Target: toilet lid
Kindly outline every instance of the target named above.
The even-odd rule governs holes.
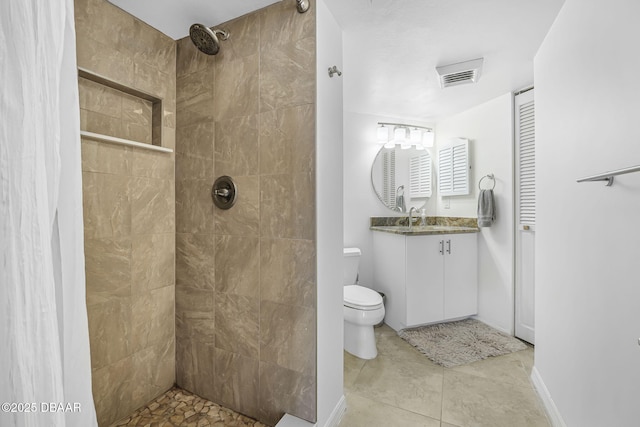
[[[366,308],[370,308],[376,306],[381,305],[383,301],[379,293],[368,288],[357,285],[344,286],[344,301],[345,305],[357,308],[361,307]]]

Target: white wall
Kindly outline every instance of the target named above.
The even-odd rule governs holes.
[[[478,241],[479,293],[479,309],[478,318],[492,326],[509,333],[513,333],[513,226],[513,155],[512,94],[508,93],[497,98],[454,116],[441,120],[437,123],[436,146],[456,137],[469,138],[470,165],[470,185],[471,193],[467,196],[446,197],[450,203],[450,208],[446,209],[443,197],[437,196],[436,215],[441,216],[477,217],[478,182],[485,174],[493,173],[496,180],[494,194],[496,206],[496,221],[491,227],[482,229]],[[492,182],[488,179],[483,181],[483,188],[487,188]]]
[[[370,217],[375,216],[407,216],[393,211],[385,207],[376,196],[371,184],[371,167],[376,156],[382,145],[377,142],[376,126],[378,122],[398,122],[431,127],[433,124],[407,119],[378,116],[345,111],[344,118],[344,247],[358,247],[363,251],[359,269],[359,276],[361,284],[371,287],[373,280],[372,273],[373,269],[372,236],[369,229]],[[426,206],[428,216],[434,215],[436,207],[435,197],[431,197]],[[344,73],[345,85],[349,84],[349,75]],[[433,157],[435,151],[430,150]]]
[[[342,167],[342,131],[343,125],[342,100],[343,80],[339,77],[328,78],[327,67],[335,65],[342,70],[342,32],[323,0],[319,0],[311,5],[317,7],[317,77],[316,144],[316,204],[317,270],[317,426],[324,426],[336,421],[344,407],[343,392],[343,308],[342,269],[335,267],[342,264],[343,220],[342,193],[343,187],[342,174],[335,172]]]
[[[637,72],[640,67],[640,27],[637,22],[640,11],[638,0],[567,0],[535,58],[537,163],[536,286],[536,368],[567,427],[639,426],[638,407],[640,392],[640,283],[638,265],[640,254],[640,229],[636,226],[640,208],[640,174],[620,176],[610,188],[601,183],[575,183],[578,177],[640,164],[640,102],[640,82]]]

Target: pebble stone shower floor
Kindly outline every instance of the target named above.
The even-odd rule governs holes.
[[[131,415],[115,423],[111,427],[212,427],[269,427],[260,422],[237,413],[179,388],[174,387],[144,407],[139,409]]]

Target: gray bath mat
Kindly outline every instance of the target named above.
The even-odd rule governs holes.
[[[473,319],[465,320],[401,330],[398,335],[417,349],[435,363],[448,368],[470,363],[490,357],[502,355],[526,349],[526,345],[517,339],[492,328],[485,324]]]

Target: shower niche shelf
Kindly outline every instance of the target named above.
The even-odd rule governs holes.
[[[81,137],[88,139],[97,141],[101,142],[110,143],[144,149],[148,150],[168,153],[172,153],[174,151],[172,149],[164,147],[149,144],[125,139],[91,132],[85,131],[80,131]]]
[[[162,146],[163,136],[163,100],[151,94],[130,87],[81,67],[78,67],[78,77],[91,81],[109,88],[117,90],[125,94],[150,102],[152,107],[151,122],[151,144],[83,130],[80,131],[81,136],[84,138],[106,143],[117,144],[159,152],[172,153],[173,149]]]

